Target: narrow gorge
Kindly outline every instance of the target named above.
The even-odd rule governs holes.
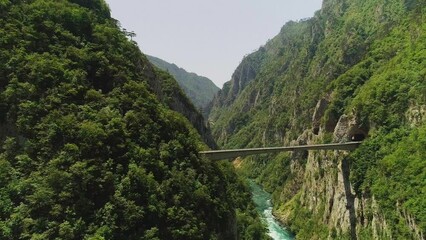
[[[276,36],[243,58],[230,79],[219,91],[210,80],[144,54],[135,40],[135,33],[126,29],[113,17],[106,0],[0,0],[0,239],[132,240],[233,239],[267,240],[272,238],[320,239],[426,239],[426,4],[424,0],[324,0],[321,8],[311,18],[287,22]],[[344,143],[350,141],[362,141],[354,151],[332,150],[298,151],[258,155],[226,161],[213,161],[202,155],[205,150]],[[167,2],[151,24],[165,19]],[[167,32],[168,43],[187,26]],[[199,26],[189,38],[204,37]],[[165,33],[162,25],[156,33]]]
[[[285,153],[247,157],[238,163],[238,172],[249,178],[255,178],[267,191],[272,193],[273,213],[300,239],[424,239],[426,231],[426,197],[424,180],[426,176],[426,153],[424,147],[426,143],[426,21],[425,17],[426,5],[423,1],[410,0],[368,1],[325,0],[321,9],[312,18],[285,24],[278,35],[242,60],[232,76],[215,97],[209,109],[209,122],[218,145],[223,149],[280,146],[344,142],[352,140],[364,140],[356,151],[317,151]]]

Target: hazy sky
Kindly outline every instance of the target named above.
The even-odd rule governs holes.
[[[179,66],[190,72],[194,72],[200,75],[208,77],[220,87],[231,78],[233,72],[245,55],[256,50],[268,40],[278,34],[282,26],[289,20],[297,20],[312,16],[316,10],[320,9],[322,0],[173,0],[106,0],[111,9],[113,17],[120,21],[123,28],[136,33],[136,40],[139,46],[144,53],[155,56]]]

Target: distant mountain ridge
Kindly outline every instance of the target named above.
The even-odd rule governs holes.
[[[154,65],[159,68],[163,70],[167,71],[173,76],[174,76],[180,86],[196,107],[203,109],[211,102],[214,96],[219,90],[219,89],[209,78],[197,75],[198,74],[188,72],[184,69],[179,67],[175,64],[167,62],[159,58],[147,55],[148,60]]]

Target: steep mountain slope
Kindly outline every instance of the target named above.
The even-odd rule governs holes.
[[[207,125],[205,120],[203,116],[190,101],[182,90],[179,86],[177,82],[170,74],[158,69],[157,69],[149,64],[146,64],[149,66],[144,69],[152,77],[148,79],[148,83],[153,91],[159,99],[173,110],[179,112],[189,120],[191,124],[195,127],[205,143],[212,149],[216,149],[217,145],[212,136],[210,128]]]
[[[199,157],[197,151],[206,147],[190,122],[203,124],[203,117],[188,100],[170,75],[154,68],[136,46],[119,28],[116,20],[111,19],[109,9],[103,0],[84,1],[80,0],[7,0],[0,3],[0,239],[234,239],[244,235],[263,236],[263,229],[258,220],[244,185],[228,165],[213,163]]]
[[[272,146],[296,144],[338,142],[368,137],[358,150],[350,154],[343,152],[300,152],[248,159],[244,164],[247,174],[257,178],[273,195],[275,213],[284,222],[302,239],[324,239],[328,237],[397,239],[424,238],[426,230],[426,217],[421,209],[426,209],[425,177],[426,165],[424,148],[419,146],[425,142],[424,132],[426,121],[426,25],[424,1],[377,0],[367,1],[325,0],[321,9],[312,19],[287,23],[278,35],[258,50],[245,58],[237,69],[231,81],[225,85],[213,102],[209,118],[213,133],[219,145],[226,148]]]
[[[147,55],[148,60],[154,65],[159,68],[169,73],[176,79],[179,84],[179,86],[183,89],[185,93],[190,99],[195,106],[200,109],[205,109],[212,100],[214,96],[220,89],[209,79],[205,77],[198,75],[194,73],[190,73],[179,67],[174,64],[169,63],[161,59],[151,56]]]

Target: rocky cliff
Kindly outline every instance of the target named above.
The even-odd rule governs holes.
[[[245,56],[237,68],[234,72],[230,81],[226,82],[223,87],[214,98],[211,104],[210,103],[210,108],[221,108],[229,106],[234,102],[238,95],[242,93],[244,89],[251,81],[255,79],[260,67],[264,53],[264,48],[260,48],[259,50],[249,55]],[[212,111],[214,112],[215,109],[209,109],[209,112]],[[214,113],[212,113],[210,117],[214,117]]]
[[[248,65],[246,58],[236,70],[237,77],[246,66],[256,66],[243,80],[234,77],[220,93],[214,102],[209,120],[215,137],[220,145],[227,148],[244,147],[277,146],[295,144],[341,142],[353,140],[365,140],[360,148],[353,152],[305,152],[273,156],[248,158],[243,164],[246,173],[258,179],[273,195],[275,213],[302,239],[324,239],[329,238],[370,239],[424,238],[426,219],[422,211],[426,206],[423,180],[426,173],[425,151],[421,146],[425,141],[424,106],[426,102],[426,44],[426,23],[424,18],[425,4],[421,1],[364,1],[325,0],[322,8],[311,19],[287,23],[278,35],[250,56],[259,56],[255,64]]]

